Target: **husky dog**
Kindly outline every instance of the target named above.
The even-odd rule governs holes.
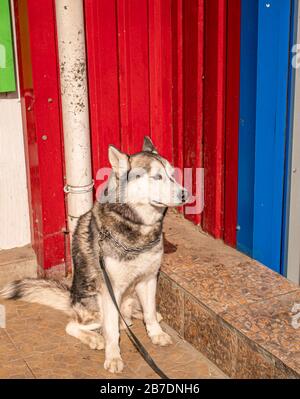
[[[174,170],[168,161],[160,156],[149,137],[145,137],[142,152],[130,156],[121,152],[111,145],[109,149],[109,160],[112,167],[112,172],[103,194],[90,211],[80,217],[72,241],[72,253],[74,269],[71,288],[59,282],[36,279],[26,279],[8,284],[1,292],[2,297],[9,299],[22,299],[26,301],[40,303],[60,310],[72,317],[66,327],[66,332],[94,349],[100,350],[105,348],[105,357],[104,368],[112,373],[121,372],[123,367],[119,344],[119,316],[104,281],[99,264],[99,253],[103,257],[117,302],[127,323],[131,324],[132,317],[143,319],[149,336],[153,344],[163,346],[171,344],[171,338],[161,328],[155,302],[157,279],[163,254],[162,224],[168,207],[180,206],[188,201],[189,193],[174,179]],[[134,247],[135,251],[125,250]],[[100,329],[101,333],[94,331]]]

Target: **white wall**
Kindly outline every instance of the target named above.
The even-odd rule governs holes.
[[[0,94],[0,250],[24,246],[31,242],[30,231],[28,197],[23,132],[20,99],[18,93],[4,94]]]
[[[30,244],[30,229],[29,218],[28,195],[26,177],[26,172],[23,135],[21,112],[20,102],[18,98],[9,98],[8,96],[0,94],[0,250],[23,246]]]

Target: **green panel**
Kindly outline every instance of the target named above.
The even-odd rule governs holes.
[[[10,12],[9,0],[0,0],[0,92],[12,92],[16,90],[16,85],[14,63],[14,53],[12,37],[11,21]]]

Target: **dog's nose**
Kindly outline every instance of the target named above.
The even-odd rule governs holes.
[[[183,189],[179,195],[180,199],[181,202],[183,203],[187,202],[187,201],[189,197],[189,192],[185,189]]]

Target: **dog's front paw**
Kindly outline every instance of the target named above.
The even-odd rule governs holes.
[[[119,357],[120,358],[107,359],[105,360],[104,365],[105,370],[106,370],[112,373],[119,373],[123,371],[124,365],[123,360]]]
[[[166,333],[162,331],[158,334],[150,336],[151,340],[154,345],[165,346],[171,345],[172,344],[172,340],[170,336]]]

